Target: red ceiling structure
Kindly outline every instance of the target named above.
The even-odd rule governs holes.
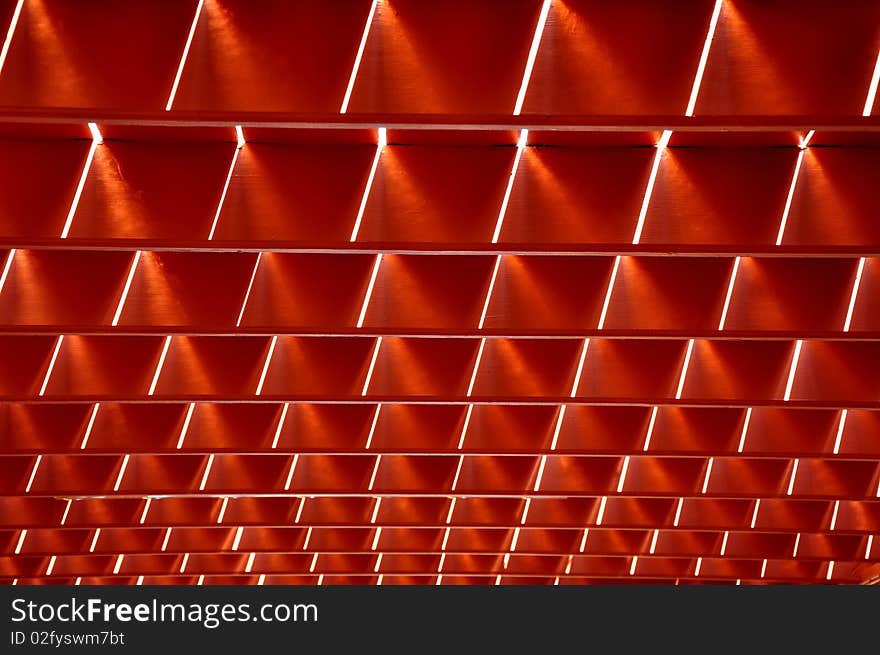
[[[0,0],[0,352],[0,580],[7,584],[324,584],[856,583],[877,575],[880,559],[880,7],[876,0],[680,0],[278,1],[274,0]]]

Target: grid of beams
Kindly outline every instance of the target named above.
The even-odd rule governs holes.
[[[17,584],[579,584],[597,582],[857,583],[877,573],[880,541],[880,181],[880,5],[874,2],[695,0],[677,2],[570,0],[312,2],[217,0],[100,2],[0,0],[0,388],[0,581]]]

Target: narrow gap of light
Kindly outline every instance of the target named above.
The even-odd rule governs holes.
[[[696,561],[695,570],[695,577],[699,577],[702,563],[702,557],[698,557]]]
[[[853,314],[863,272],[865,266],[866,258],[861,256],[858,266],[856,275],[853,286],[843,329],[844,332],[849,332]]]
[[[870,555],[872,548],[874,537],[873,533],[872,535],[868,535],[865,552],[864,559],[870,559]]]
[[[551,0],[544,0],[532,41],[521,84],[517,97],[513,114],[516,116],[520,115],[525,98],[542,37],[551,4]]]
[[[378,2],[378,0],[373,0],[366,21],[356,56],[353,65],[349,80],[340,109],[340,114],[346,114],[350,99],[366,45],[369,33]]]
[[[94,143],[99,145],[103,143],[103,137],[97,124],[93,122],[89,122],[87,125],[91,135]]]
[[[656,419],[659,408],[658,406],[653,406],[649,422],[643,447],[643,451],[647,452],[649,448]]]
[[[234,151],[221,194],[215,213],[209,233],[208,240],[212,240],[214,236],[228,191],[237,161],[240,149],[244,142],[239,138],[239,144]],[[240,127],[236,126],[238,131]]]
[[[239,548],[242,536],[243,530],[243,526],[239,526],[236,530],[232,546],[232,550],[236,552]]]
[[[236,149],[240,149],[246,144],[246,140],[244,135],[242,125],[235,125],[235,131],[237,140]]]
[[[21,551],[24,541],[27,535],[28,529],[24,529],[20,531],[20,535],[14,550],[14,554],[19,555]]]
[[[2,72],[11,44],[17,25],[24,2],[24,0],[18,0],[12,15],[12,18],[3,43],[2,50],[0,50],[0,72]]]
[[[502,578],[501,574],[497,574],[495,580],[494,585],[496,586],[500,586]]]
[[[641,206],[637,223],[632,242],[634,245],[639,243],[642,234],[647,212],[652,195],[663,153],[671,135],[671,131],[665,130],[662,134],[661,138],[657,145],[655,155]]]
[[[181,430],[176,446],[176,449],[180,450],[184,443],[195,407],[195,402],[190,402],[188,407]]]
[[[638,561],[638,556],[633,556],[632,559],[630,568],[629,573],[631,576],[635,574]]]
[[[835,531],[836,525],[840,503],[840,500],[835,500],[831,520],[829,526],[829,531]]]
[[[458,450],[462,450],[469,425],[474,407],[474,406],[471,402],[467,408],[457,448]]]
[[[64,511],[62,515],[60,525],[64,526],[66,522],[72,503],[72,499],[67,499]]]
[[[565,569],[565,574],[568,575],[572,572],[571,571],[573,560],[573,554],[569,554],[567,561],[567,563]]]
[[[15,249],[11,249],[8,254],[1,274],[0,272],[0,293],[2,293],[6,280],[10,271],[11,267],[16,251]]]
[[[815,134],[815,130],[809,130],[806,134],[801,140],[799,146],[802,149],[806,149]]]
[[[447,527],[444,532],[444,536],[441,545],[441,551],[445,551],[448,543],[448,539],[451,532],[451,528]],[[441,562],[438,568],[438,572],[442,571],[442,564],[445,559],[445,552],[443,552],[441,556]]]
[[[694,338],[689,339],[687,348],[679,379],[675,398],[677,399],[681,398],[691,357],[694,344]]]
[[[708,459],[706,471],[702,487],[701,493],[706,495],[708,487],[713,466],[714,462],[714,457],[709,457]]]
[[[621,259],[621,255],[617,255],[614,262],[602,309],[599,320],[596,329],[603,330],[613,290]]]
[[[199,0],[193,20],[190,29],[179,64],[170,93],[165,109],[167,111],[171,110],[178,87],[184,68],[203,6],[205,0]]]
[[[293,455],[290,467],[285,483],[285,491],[289,490],[291,486],[296,468],[298,463],[299,454],[297,453]]]
[[[784,395],[784,401],[789,401],[800,355],[803,343],[800,339],[796,341],[795,348],[791,362],[788,378]]]
[[[278,336],[274,335],[271,340],[269,349],[263,366],[256,390],[256,394],[257,396],[261,395],[272,357],[278,340]]]
[[[165,552],[167,548],[172,532],[172,528],[168,527],[166,530],[161,547],[161,552]]]
[[[144,577],[143,575],[139,575],[136,582],[136,586],[142,586],[144,581]]]
[[[101,528],[97,528],[95,531],[89,547],[89,551],[91,554],[95,550],[99,537],[101,533]]]
[[[271,447],[273,449],[277,448],[280,438],[286,417],[289,409],[289,403],[285,402],[282,407],[282,411],[279,420],[275,433]]]
[[[44,395],[52,373],[55,364],[62,344],[64,339],[64,335],[58,335],[50,360],[50,361],[39,391],[39,397]]]
[[[304,495],[300,501],[299,507],[298,507],[294,522],[297,524],[299,523],[304,507],[306,499]]]
[[[257,584],[259,586],[265,586],[266,574],[260,574]]]
[[[583,532],[582,538],[579,547],[579,552],[583,553],[585,550],[589,533],[589,528],[585,528]]]
[[[375,432],[381,410],[382,406],[382,403],[377,403],[376,409],[374,413],[365,447],[366,451],[370,449]]]
[[[659,535],[659,529],[655,529],[653,532],[652,538],[649,549],[649,554],[654,555]]]
[[[523,526],[526,522],[530,508],[531,502],[531,498],[527,498],[526,497],[522,515],[519,523]]]
[[[516,174],[523,151],[525,147],[528,135],[528,130],[523,129],[520,133],[512,166],[508,178],[507,183],[491,241],[494,244],[498,243],[506,214]]]
[[[357,327],[359,328],[363,327],[364,320],[379,270],[382,259],[382,253],[378,253],[376,257],[362,305],[357,323]]]
[[[556,575],[554,579],[554,586],[558,586],[559,584],[560,576]]]
[[[197,580],[197,586],[203,586],[204,584],[205,577],[204,574],[200,574]]]
[[[122,464],[119,471],[118,475],[113,488],[114,492],[118,491],[120,487],[126,470],[130,459],[130,454],[126,454],[123,458]]]
[[[729,531],[725,531],[723,537],[720,552],[720,556],[725,556],[726,550],[727,545],[729,537]]]
[[[202,491],[205,489],[207,482],[214,460],[215,454],[211,453],[208,458],[206,467],[200,483],[199,490]]]
[[[720,331],[724,329],[725,324],[734,288],[737,275],[741,260],[741,256],[737,256],[734,261],[734,265],[731,274],[722,311],[721,317],[719,323],[718,330]]]
[[[84,450],[86,447],[91,434],[98,411],[100,407],[100,403],[95,403],[90,414],[89,418],[83,438],[80,445],[80,449]]]
[[[222,501],[220,510],[218,516],[217,520],[217,524],[222,524],[225,514],[228,505],[229,499],[228,497],[224,497]]]
[[[382,529],[382,526],[377,526],[371,546],[371,550],[374,551],[377,549]]]
[[[792,470],[787,490],[787,495],[791,496],[793,492],[798,468],[799,464],[799,459],[795,458],[792,463]]]
[[[374,466],[369,483],[368,490],[372,491],[381,461],[381,453],[375,457],[376,458]]]
[[[380,587],[383,583],[384,575],[380,574],[377,579],[376,585]],[[377,561],[376,567],[376,571],[378,571],[379,562],[382,560],[380,559],[381,560]],[[380,557],[381,559],[381,555],[380,553]]]
[[[312,559],[310,566],[310,572],[314,572],[317,562],[318,558],[318,554],[319,553],[315,552]],[[323,574],[319,577],[319,581],[318,584],[321,584],[323,578]]]
[[[379,553],[374,568],[374,573],[378,573],[378,572],[380,568],[383,557],[383,553]]]
[[[50,575],[51,575],[55,565],[57,557],[56,555],[52,555],[50,558],[46,571],[45,575],[49,576]]]
[[[685,116],[693,116],[697,99],[712,43],[718,22],[723,0],[716,0],[705,41],[703,47],[691,92],[685,114]]]
[[[514,530],[513,536],[509,550],[511,552],[515,552],[520,532],[521,527],[516,527]],[[505,555],[505,568],[507,567],[507,563],[509,555],[509,553]]]
[[[168,352],[172,338],[173,336],[169,335],[165,338],[163,346],[148,392],[148,396],[154,395],[158,380]]]
[[[189,559],[189,553],[185,553],[182,559],[181,564],[179,569],[179,573],[184,573]]]
[[[831,580],[833,574],[835,563],[832,559],[828,564],[828,567],[826,576],[826,580]]]
[[[873,107],[877,93],[878,88],[878,84],[880,84],[880,50],[878,54],[871,80],[863,111],[863,116],[870,116],[872,112]],[[2,61],[0,61],[0,67],[2,67]]]
[[[756,523],[760,506],[760,499],[756,499],[754,508],[753,513],[750,524],[750,528],[754,530]]]
[[[28,482],[25,489],[25,493],[29,493],[31,489],[34,480],[37,472],[40,466],[42,459],[42,455],[37,455],[34,465],[29,477]]]
[[[763,558],[762,566],[760,574],[760,578],[762,579],[765,577],[768,560],[765,558],[764,560]]]
[[[117,558],[114,566],[113,573],[114,575],[118,574],[121,568],[124,559],[124,555],[123,554],[119,554]]]
[[[379,164],[382,151],[387,141],[387,132],[384,127],[379,129],[377,141],[378,141],[376,150],[364,189],[350,238],[350,242],[356,242],[362,222],[369,196]]]
[[[236,323],[236,327],[240,327],[249,298],[263,253],[262,251],[258,253],[250,279],[241,307]]]
[[[484,325],[496,280],[502,259],[502,255],[497,255],[496,258],[486,296],[478,325],[478,329],[483,330]]]
[[[139,520],[139,524],[144,524],[150,508],[152,500],[152,497],[147,497],[145,500],[145,505]]]
[[[581,350],[579,359],[569,396],[571,398],[575,397],[579,386],[582,375],[586,357],[590,343],[590,338],[585,338]]]
[[[447,525],[451,523],[452,518],[457,499],[457,497],[452,497],[445,521]]]
[[[60,237],[62,240],[68,237],[72,222],[78,206],[96,151],[99,142],[93,138],[81,173],[80,178],[71,203]]]
[[[534,486],[534,490],[535,492],[539,491],[546,464],[547,459],[547,455],[542,455],[540,460],[539,467],[536,478]]]
[[[556,449],[561,431],[561,429],[567,409],[567,405],[563,404],[560,407],[558,412],[551,443],[550,450],[553,451]]]
[[[746,412],[737,451],[738,453],[742,453],[744,449],[747,433],[752,412],[752,408],[750,406],[746,411]]]
[[[317,585],[320,586],[323,584],[324,574],[321,574],[318,576]],[[316,554],[315,559],[316,561],[317,555],[317,554]]]
[[[370,523],[375,524],[381,504],[382,498],[380,497],[376,497],[373,511],[371,516]]]
[[[469,382],[466,394],[469,398],[472,394],[479,367],[486,343],[486,337],[481,337],[480,343],[476,357],[475,362]]]
[[[361,396],[366,396],[376,363],[382,342],[383,336],[377,336],[367,373],[365,379],[361,394]]]
[[[678,500],[674,517],[673,526],[678,528],[681,514],[682,511],[684,498],[680,497]]]
[[[798,154],[796,164],[787,196],[776,241],[777,246],[781,246],[785,230],[800,170],[804,156],[805,150],[801,149]]]
[[[625,456],[620,474],[618,483],[617,488],[617,493],[622,493],[630,461],[630,456]]]
[[[307,530],[305,539],[303,545],[303,550],[307,550],[310,540],[312,532],[313,526],[309,526]]]
[[[792,559],[797,558],[799,547],[801,537],[801,533],[799,531],[796,535],[796,536],[793,548],[792,557]]]
[[[607,502],[607,496],[603,496],[600,500],[600,503],[596,521],[596,526],[601,526],[604,516],[604,514]]]

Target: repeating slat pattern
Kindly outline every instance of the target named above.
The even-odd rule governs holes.
[[[0,582],[19,584],[333,584],[854,583],[871,578],[880,566],[880,125],[880,6],[875,2],[701,0],[661,3],[648,0],[313,1],[241,0],[0,0],[0,393]]]

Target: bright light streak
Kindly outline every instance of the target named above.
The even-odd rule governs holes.
[[[861,257],[859,261],[850,299],[843,329],[844,332],[849,332],[859,289],[866,261],[866,257]]]
[[[483,329],[488,310],[495,284],[502,259],[502,255],[497,255],[487,291],[478,326],[478,329]]]
[[[360,203],[350,238],[350,242],[356,242],[360,227],[362,222],[369,196],[379,164],[381,153],[387,142],[387,130],[384,128],[379,128],[377,135],[377,147]]]
[[[43,380],[38,394],[40,397],[44,396],[62,344],[64,339],[64,335],[59,335],[56,341],[45,376]]]
[[[125,454],[118,475],[113,488],[114,492],[118,491],[120,487],[130,459],[130,454]]]
[[[542,37],[551,4],[551,0],[544,0],[533,37],[529,53],[520,88],[517,97],[513,114],[516,116],[520,115],[530,80]]]
[[[2,50],[0,50],[0,72],[2,72],[11,44],[14,33],[16,29],[24,2],[24,0],[18,0],[12,15],[12,18],[3,43]]]
[[[792,470],[786,495],[791,496],[793,492],[798,468],[799,464],[799,459],[795,458],[792,463]]]
[[[137,267],[142,253],[139,249],[135,254],[131,263],[123,290],[117,305],[111,325],[113,326],[117,326],[134,278]]]
[[[16,251],[15,249],[11,249],[8,255],[1,274],[0,275],[0,293],[2,293],[6,280],[10,271],[11,267]]]
[[[693,116],[697,99],[712,43],[718,22],[723,0],[716,0],[706,38],[703,47],[694,81],[685,114],[685,116]]]
[[[798,363],[803,343],[803,340],[797,340],[796,343],[792,359],[784,396],[784,401],[789,401],[794,381]]]
[[[90,170],[95,154],[97,147],[102,140],[96,126],[92,130],[93,123],[89,123],[89,127],[92,132],[93,138],[81,173],[80,178],[71,203],[60,237],[62,240],[67,238]]]
[[[187,410],[178,440],[176,445],[176,449],[180,450],[184,443],[196,404],[192,401],[188,406]]]
[[[365,447],[366,450],[369,450],[373,439],[378,421],[382,406],[382,404],[378,403],[372,419],[371,425]]]
[[[649,422],[643,447],[643,451],[648,451],[650,444],[655,424],[656,418],[659,408],[658,406],[653,406]]]
[[[877,93],[878,88],[878,84],[880,84],[880,52],[879,50],[865,103],[863,110],[863,116],[870,116],[872,112],[873,107]],[[0,67],[2,67],[2,60],[0,60]]]
[[[725,325],[726,319],[731,301],[737,275],[741,260],[741,256],[737,256],[734,261],[734,264],[729,282],[723,308],[718,328],[719,331],[723,330]]]
[[[265,381],[273,354],[277,343],[278,338],[277,334],[271,338],[269,349],[261,373],[256,390],[256,394],[254,395],[260,396],[262,392]]]
[[[243,136],[239,140],[239,144],[234,151],[221,194],[212,224],[208,236],[208,240],[212,240],[214,236],[228,191],[239,154],[240,149],[243,144]]]
[[[366,396],[375,367],[381,346],[383,337],[377,337],[364,383],[361,394],[361,396]]]
[[[236,327],[240,327],[245,312],[255,279],[261,260],[263,252],[262,251],[258,253],[249,282],[241,307],[236,323]]]
[[[95,403],[93,407],[89,417],[84,435],[79,448],[83,451],[86,447],[92,431],[96,416],[100,407],[100,403]]]
[[[27,535],[28,529],[24,529],[20,531],[20,535],[14,550],[14,554],[18,555],[21,551],[24,541]]]
[[[634,245],[639,243],[642,234],[647,212],[655,184],[661,160],[665,149],[671,136],[672,132],[666,129],[662,134],[657,146],[650,174],[641,206],[637,223],[632,242]]]
[[[795,167],[786,200],[777,236],[776,243],[777,247],[782,244],[784,234],[791,207],[796,186],[804,156],[805,150],[801,149],[798,154]]]
[[[357,323],[357,327],[359,328],[363,327],[366,313],[378,274],[383,255],[380,252],[376,257],[369,282],[365,294],[361,309]]]
[[[284,403],[282,407],[281,415],[277,426],[271,447],[273,449],[277,448],[283,428],[284,424],[289,408],[289,403]]]
[[[207,482],[214,460],[215,455],[213,453],[209,455],[205,470],[202,478],[200,482],[199,490],[202,491],[205,489]]]
[[[148,391],[148,396],[154,395],[161,371],[169,349],[172,337],[169,334],[165,339],[161,353]]]
[[[347,113],[348,107],[361,62],[368,38],[369,33],[376,10],[378,4],[378,0],[373,0],[366,20],[361,39],[344,96],[340,110],[341,115]]]
[[[609,306],[621,259],[621,255],[617,255],[614,262],[601,313],[597,326],[598,331],[604,329],[604,324],[606,319]]]
[[[184,68],[203,6],[205,0],[199,0],[196,10],[179,64],[165,109],[167,111],[171,110]]]
[[[527,141],[528,135],[528,130],[523,129],[520,133],[512,166],[509,174],[507,183],[492,238],[491,243],[496,244],[499,240],[514,182],[519,163]]]
[[[217,524],[222,524],[225,514],[228,505],[229,499],[228,497],[224,497],[222,501],[220,510],[218,516],[217,520]]]
[[[25,493],[29,493],[42,460],[42,455],[37,455],[33,468],[29,477],[28,482],[25,489]]]
[[[246,144],[246,140],[244,135],[242,125],[235,125],[235,130],[237,142],[236,145],[236,149],[240,149]]]
[[[675,398],[680,399],[682,395],[684,385],[691,357],[694,344],[694,339],[689,339],[687,348],[678,384]]]
[[[702,494],[706,494],[707,492],[711,474],[714,462],[714,457],[709,457],[706,470],[701,492]]]
[[[139,520],[139,524],[144,524],[151,505],[152,499],[150,496],[145,499],[145,505]]]
[[[752,408],[750,406],[746,411],[746,412],[739,442],[737,452],[742,453],[744,449],[746,438],[751,416],[752,412]]]

